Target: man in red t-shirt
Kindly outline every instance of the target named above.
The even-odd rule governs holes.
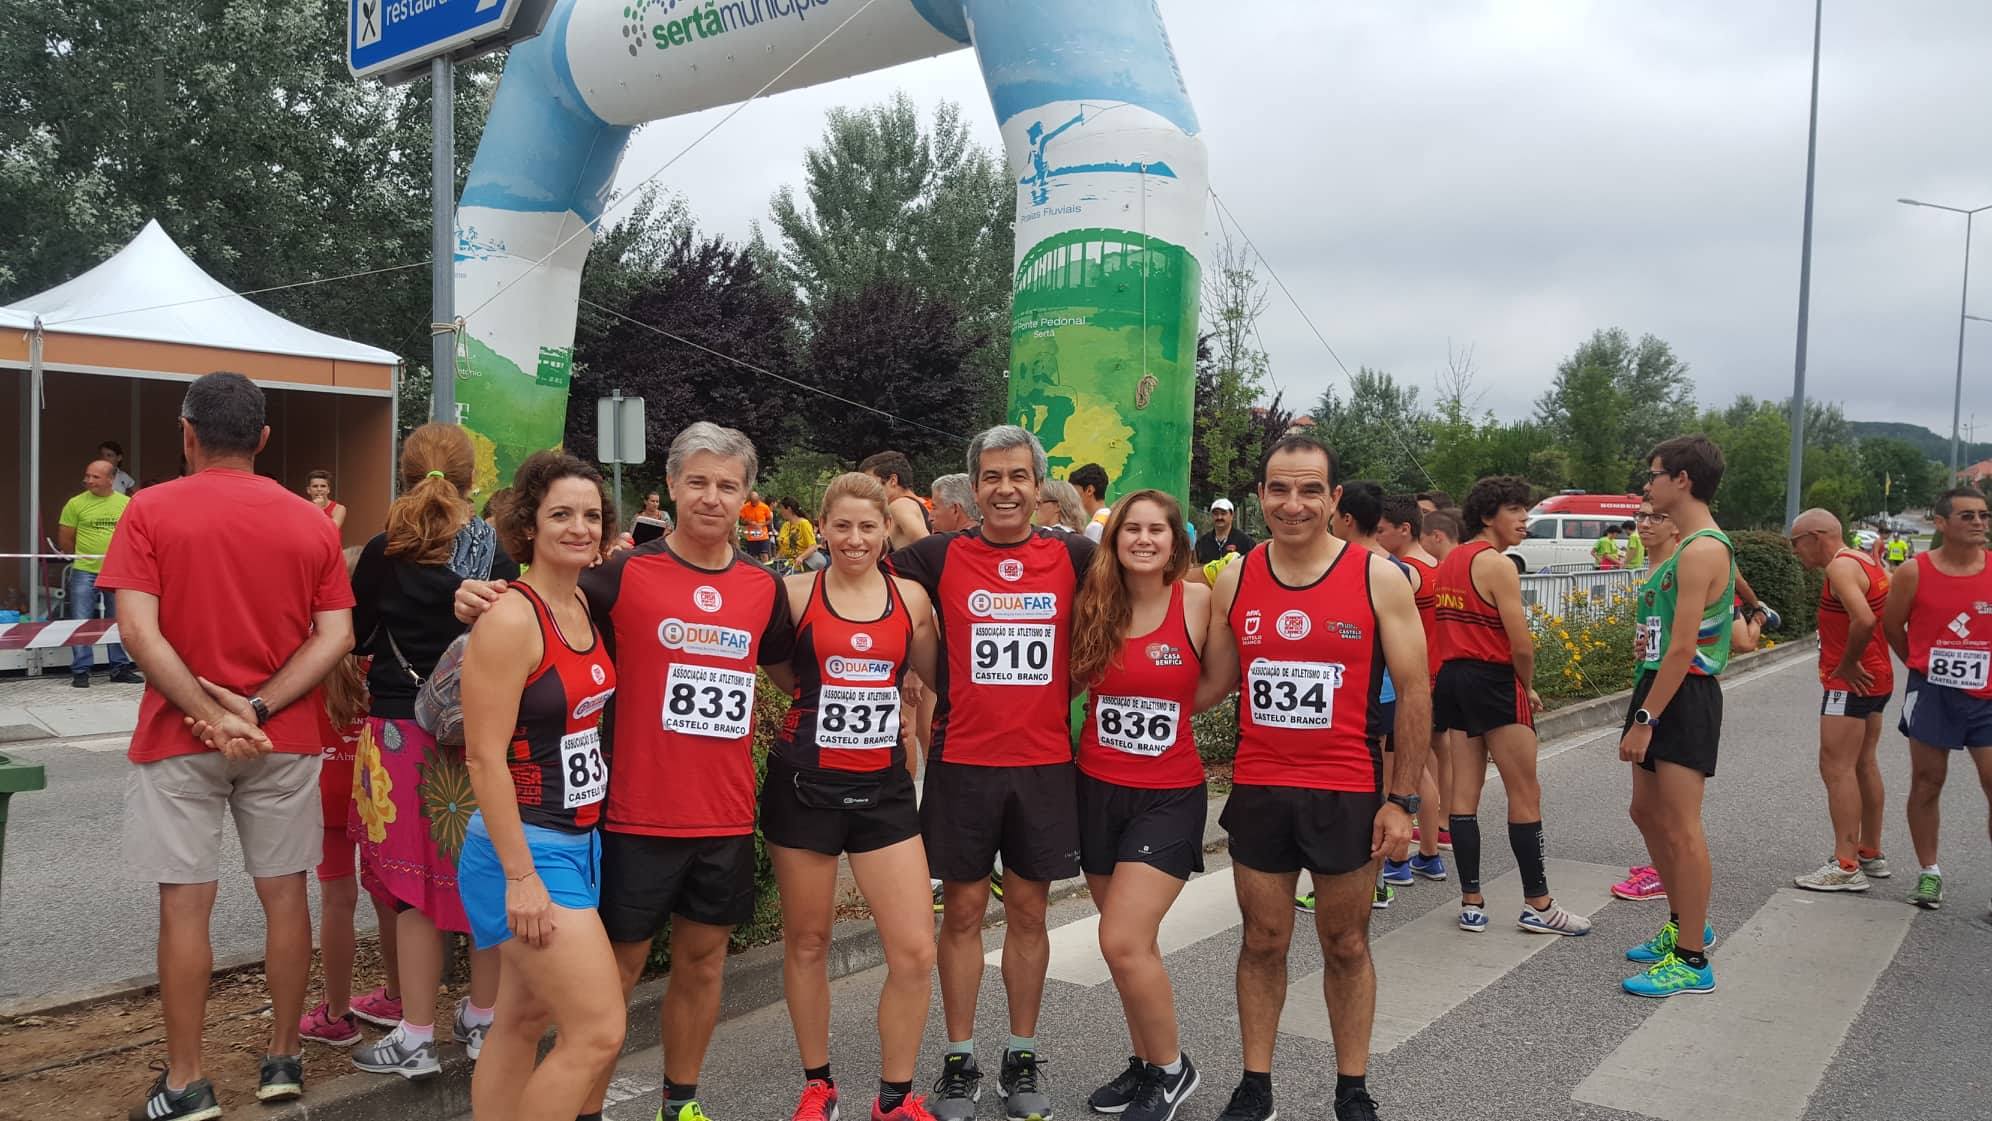
[[[299,1020],[308,980],[311,929],[304,875],[323,855],[318,780],[323,746],[313,703],[318,685],[352,645],[351,594],[334,524],[309,502],[254,472],[254,458],[268,440],[263,392],[239,373],[212,373],[192,383],[181,406],[182,451],[193,473],[134,495],[114,537],[97,586],[115,590],[124,646],[148,679],[128,756],[137,769],[125,803],[125,855],[131,867],[160,886],[159,964],[168,1064],[134,1114],[158,1121],[214,1115],[218,1110],[211,1083],[201,1076],[202,1027],[212,962],[208,925],[218,886],[222,816],[231,811],[267,923],[266,960],[273,1014],[271,1043],[262,1063],[258,1098],[269,1102],[302,1096]]]

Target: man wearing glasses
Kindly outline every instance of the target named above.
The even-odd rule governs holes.
[[[1992,568],[1987,567],[1987,501],[1977,489],[1961,486],[1936,499],[1933,521],[1942,544],[1895,569],[1884,609],[1883,628],[1889,646],[1910,671],[1899,730],[1910,739],[1912,770],[1907,812],[1911,837],[1921,872],[1908,902],[1932,911],[1942,905],[1942,877],[1938,862],[1939,803],[1952,751],[1967,750],[1992,801]]]
[[[1876,753],[1883,726],[1883,710],[1893,691],[1893,671],[1879,623],[1890,588],[1889,570],[1863,553],[1846,546],[1841,520],[1825,509],[1809,509],[1794,519],[1787,536],[1795,553],[1807,568],[1824,571],[1825,579],[1818,606],[1819,674],[1824,691],[1821,705],[1819,765],[1834,835],[1834,857],[1816,871],[1795,878],[1796,887],[1817,891],[1867,891],[1872,879],[1891,875],[1880,849],[1884,790]]]

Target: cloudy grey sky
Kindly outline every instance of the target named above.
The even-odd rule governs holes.
[[[1451,344],[1473,344],[1484,405],[1509,418],[1526,414],[1560,359],[1597,326],[1663,336],[1692,367],[1702,401],[1725,402],[1739,392],[1782,399],[1792,384],[1812,11],[1807,0],[1711,0],[1629,3],[1159,0],[1209,147],[1212,184],[1347,363],[1378,366],[1431,391]],[[1824,36],[1808,396],[1842,402],[1853,418],[1909,420],[1948,434],[1964,219],[1895,203],[1901,195],[1965,208],[1992,204],[1992,5],[1981,0],[1827,0]],[[743,238],[781,183],[800,183],[802,150],[820,137],[825,107],[873,103],[904,87],[921,106],[961,102],[992,150],[1000,143],[972,52],[961,52],[758,102],[675,164],[660,182],[683,193],[705,227]],[[1311,402],[1338,371],[1292,307],[1277,295],[1260,328],[1289,399]],[[619,182],[626,187],[664,163],[725,110],[650,124],[633,141]],[[1964,412],[1992,434],[1992,324],[1972,323],[1966,339]],[[1992,211],[1979,222],[1975,314],[1992,315]]]

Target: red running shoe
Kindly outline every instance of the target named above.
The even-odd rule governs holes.
[[[792,1121],[838,1121],[838,1094],[833,1084],[822,1080],[812,1079],[806,1083],[799,1104],[792,1116]]]
[[[876,1098],[871,1113],[871,1121],[934,1121],[933,1115],[925,1108],[923,1096],[910,1094],[898,1107],[889,1113],[882,1112]]]

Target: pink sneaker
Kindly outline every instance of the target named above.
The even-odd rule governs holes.
[[[1438,832],[1437,848],[1441,851],[1453,851],[1453,841],[1449,829],[1441,828]],[[1417,843],[1422,835],[1420,826],[1414,826],[1412,837],[1413,843]]]
[[[379,1027],[391,1029],[399,1025],[403,1018],[403,1005],[399,998],[387,996],[384,985],[362,996],[354,998],[351,1003],[351,1013],[359,1019]]]
[[[934,1121],[933,1115],[925,1108],[923,1098],[918,1095],[910,1095],[899,1107],[888,1113],[882,1111],[879,1103],[875,1099],[871,1113],[872,1121]]]
[[[322,1003],[300,1018],[299,1033],[303,1039],[335,1047],[350,1047],[362,1038],[354,1014],[350,1012],[338,1017],[331,1016],[327,1005]]]
[[[1655,868],[1651,866],[1635,866],[1629,870],[1629,875],[1625,880],[1612,885],[1611,892],[1617,898],[1634,901],[1666,899],[1666,891]]]
[[[794,1112],[792,1121],[836,1121],[838,1114],[837,1104],[838,1096],[836,1089],[828,1082],[812,1079],[806,1083],[798,1106]]]

